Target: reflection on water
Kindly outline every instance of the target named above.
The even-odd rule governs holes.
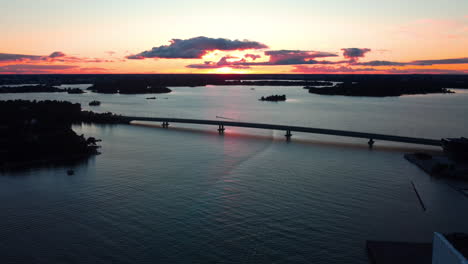
[[[103,139],[101,153],[84,164],[73,166],[76,175],[66,176],[66,167],[38,168],[15,174],[4,172],[0,178],[1,217],[0,224],[0,255],[3,263],[300,263],[368,263],[364,245],[366,239],[381,240],[429,241],[433,232],[468,231],[466,203],[452,203],[455,195],[447,185],[429,177],[401,157],[403,153],[426,148],[417,146],[378,142],[372,151],[367,148],[366,140],[331,137],[296,133],[288,144],[284,138],[284,131],[276,131],[227,127],[224,137],[217,134],[217,127],[173,124],[167,129],[160,128],[160,124],[140,123],[133,125],[87,125],[73,126],[76,133]],[[215,119],[216,115],[248,121],[303,125],[435,138],[468,134],[464,118],[467,113],[466,94],[389,98],[356,98],[310,95],[300,87],[258,87],[253,91],[248,87],[213,87],[209,88],[174,88],[168,99],[144,100],[149,95],[99,95],[90,93],[82,95],[54,94],[5,95],[2,99],[12,98],[63,99],[84,103],[96,99],[103,102],[102,107],[92,109],[136,115]],[[285,94],[295,102],[271,104],[256,101],[260,95]],[[415,183],[428,209],[422,211],[410,181]]]

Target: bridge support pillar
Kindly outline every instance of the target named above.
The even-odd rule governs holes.
[[[219,134],[224,134],[225,129],[224,126],[225,125],[219,124],[219,126],[218,130]]]
[[[162,123],[162,127],[164,128],[168,128],[169,127],[169,123],[166,121]]]
[[[370,139],[369,139],[368,143],[369,149],[372,149],[375,142],[372,138]]]
[[[292,136],[290,129],[289,131],[288,129],[285,135],[287,141],[291,141],[290,140]]]

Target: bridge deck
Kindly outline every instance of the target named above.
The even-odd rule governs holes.
[[[328,129],[295,126],[268,124],[229,121],[211,120],[189,119],[172,118],[150,117],[141,117],[123,116],[122,118],[127,121],[150,121],[159,122],[182,123],[208,125],[219,125],[237,127],[255,128],[262,129],[280,130],[319,134],[349,137],[360,138],[407,143],[424,145],[441,146],[440,140],[432,139],[408,137],[390,135],[369,133],[349,131]]]

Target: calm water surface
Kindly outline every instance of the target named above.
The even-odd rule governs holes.
[[[374,151],[367,150],[365,140],[311,135],[296,133],[290,143],[284,141],[284,131],[228,128],[224,136],[218,136],[215,127],[172,124],[168,130],[160,128],[158,123],[112,126],[92,125],[74,126],[75,132],[103,139],[102,154],[75,166],[75,176],[67,176],[65,172],[69,167],[43,168],[13,173],[3,173],[0,177],[0,255],[3,263],[367,263],[364,240],[430,241],[433,232],[468,231],[468,199],[445,184],[429,177],[403,158],[404,153],[425,148],[416,146],[377,142]],[[59,99],[82,103],[89,110],[88,102],[99,99],[103,105],[91,109],[131,115],[214,119],[218,116],[243,121],[298,125],[433,138],[468,135],[468,93],[458,89],[457,94],[413,96],[390,98],[360,98],[312,95],[300,87],[258,87],[230,86],[224,87],[211,86],[192,88],[174,88],[171,94],[156,95],[157,100],[146,100],[150,95],[102,95],[91,93],[79,95],[39,93],[35,94],[2,94],[0,99]],[[286,94],[289,101],[278,103],[256,101],[260,97],[272,94]],[[423,212],[410,182],[415,182],[428,210]]]

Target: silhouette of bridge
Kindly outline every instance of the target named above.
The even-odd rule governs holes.
[[[223,134],[226,126],[276,130],[281,130],[286,132],[285,136],[287,140],[290,140],[293,131],[298,132],[318,134],[348,137],[369,139],[368,143],[369,147],[373,146],[375,140],[389,141],[414,144],[436,146],[441,146],[441,140],[433,139],[409,137],[391,135],[370,133],[350,131],[329,129],[296,126],[259,123],[255,123],[231,121],[211,120],[191,119],[173,118],[151,117],[121,116],[125,122],[138,121],[162,122],[162,127],[167,128],[169,127],[169,123],[184,123],[189,124],[212,125],[218,126],[218,133]]]

